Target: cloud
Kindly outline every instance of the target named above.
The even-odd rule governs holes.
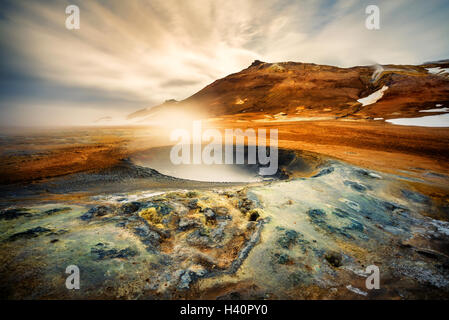
[[[449,11],[447,1],[398,0],[394,1],[324,0],[245,0],[205,0],[193,1],[171,0],[131,1],[109,0],[99,1],[11,1],[6,3],[0,19],[1,70],[0,85],[15,90],[1,90],[4,113],[26,109],[32,114],[35,105],[56,105],[63,99],[67,110],[59,115],[68,117],[78,108],[85,111],[85,121],[90,121],[106,108],[112,113],[126,113],[170,99],[184,99],[216,79],[245,68],[255,59],[267,61],[298,61],[337,65],[346,67],[361,64],[384,63],[416,63],[449,57],[449,44],[447,38],[449,27],[446,21]],[[369,4],[378,4],[381,10],[381,30],[371,32],[365,28],[365,7]],[[81,14],[81,30],[66,30],[65,25],[65,7],[70,4],[78,4]]]
[[[181,79],[171,79],[161,83],[161,87],[172,87],[176,88],[188,86],[194,86],[199,84],[200,82],[200,81]]]

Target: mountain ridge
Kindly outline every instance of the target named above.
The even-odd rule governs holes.
[[[286,117],[326,117],[343,118],[347,117],[364,118],[392,118],[400,115],[406,117],[418,116],[420,109],[432,108],[437,104],[449,104],[449,74],[444,70],[449,70],[449,60],[443,60],[416,65],[397,65],[357,66],[346,68],[293,61],[272,63],[255,60],[249,67],[220,79],[216,80],[184,100],[168,100],[154,107],[141,109],[128,115],[127,119],[150,119],[180,111],[208,117],[242,114],[251,115],[257,118],[275,118],[281,114]],[[383,88],[388,87],[382,98],[372,104],[364,106],[357,101]]]

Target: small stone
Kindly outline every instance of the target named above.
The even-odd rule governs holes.
[[[80,218],[85,221],[89,220],[96,216],[103,216],[107,214],[109,210],[106,206],[98,206],[90,209],[87,213],[83,214]]]
[[[334,170],[334,168],[332,167],[330,167],[322,169],[319,173],[311,177],[313,178],[317,178],[322,176],[327,175],[333,172]]]
[[[119,210],[119,213],[124,214],[131,214],[139,210],[142,204],[139,202],[130,202],[121,206]]]
[[[299,236],[299,234],[294,230],[287,230],[278,240],[278,244],[282,247],[286,249],[289,249],[291,245],[295,243],[297,240]]]
[[[51,215],[56,213],[60,213],[62,212],[71,210],[71,208],[69,207],[62,207],[60,208],[56,208],[47,210],[43,212],[44,214]]]
[[[279,264],[286,264],[290,262],[290,257],[286,254],[282,253],[280,254],[276,254],[277,260]]]
[[[347,180],[345,180],[344,183],[344,185],[351,187],[354,190],[360,192],[365,192],[367,189],[367,187],[363,185],[356,182],[351,181]]]
[[[224,207],[217,207],[213,208],[213,209],[217,215],[227,215],[229,212],[228,208]]]
[[[308,215],[313,219],[320,218],[320,217],[324,217],[326,214],[323,210],[319,209],[311,209],[308,211]]]
[[[405,190],[401,190],[402,195],[411,201],[423,204],[429,204],[430,202],[430,198],[422,194],[415,192],[414,192],[407,190],[403,189]]]
[[[187,236],[186,240],[189,245],[201,247],[209,247],[213,242],[206,231],[207,230],[197,229],[191,233]]]
[[[216,214],[215,213],[212,209],[208,208],[204,211],[204,214],[207,220],[214,220],[216,218]]]
[[[179,229],[184,231],[190,229],[199,225],[199,223],[197,220],[185,218],[181,218],[178,223],[178,225]]]
[[[91,248],[91,253],[95,255],[98,261],[99,260],[118,258],[123,258],[127,259],[127,258],[135,256],[139,254],[136,250],[128,247],[128,248],[123,249],[119,250],[114,248],[110,249],[103,249],[101,248],[105,246],[104,245],[98,246],[100,245],[98,243],[95,247]]]
[[[223,240],[224,236],[224,230],[226,226],[228,223],[227,221],[223,221],[218,223],[218,226],[211,231],[210,236],[215,242],[220,242]]]
[[[31,216],[31,213],[27,211],[29,211],[29,209],[23,208],[18,208],[14,209],[8,209],[1,212],[0,216],[0,220],[10,220],[18,218],[22,216],[29,217]]]
[[[187,206],[188,208],[194,210],[192,209],[197,209],[198,207],[198,199],[194,199],[189,201]]]
[[[27,239],[38,237],[40,234],[45,233],[51,232],[51,230],[46,228],[40,227],[36,227],[27,230],[23,232],[20,232],[12,235],[7,239],[10,241],[14,241],[22,238]]]
[[[192,278],[190,277],[190,273],[187,269],[187,271],[184,271],[180,278],[180,280],[178,284],[177,288],[181,290],[188,289],[191,282],[192,282]]]

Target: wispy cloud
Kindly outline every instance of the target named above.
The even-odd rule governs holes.
[[[216,79],[246,67],[255,59],[267,61],[301,61],[346,66],[377,63],[419,63],[424,61],[449,57],[448,24],[449,5],[443,0],[397,0],[393,1],[327,0],[280,1],[258,0],[200,0],[194,1],[172,0],[130,1],[111,0],[107,1],[25,1],[7,3],[0,18],[1,70],[1,119],[20,119],[24,110],[36,114],[59,107],[67,111],[57,114],[68,122],[91,121],[99,114],[125,114],[139,108],[156,104],[168,99],[184,99]],[[369,4],[378,4],[381,10],[381,30],[371,32],[365,28],[365,7]],[[65,6],[76,3],[81,9],[81,30],[65,29]],[[50,117],[30,118],[34,121],[45,123],[52,122],[51,111],[47,111]],[[72,117],[74,110],[80,114],[84,111],[85,117]]]

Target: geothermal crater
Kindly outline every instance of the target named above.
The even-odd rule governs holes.
[[[134,154],[130,159],[132,163],[139,166],[156,170],[160,173],[169,176],[182,179],[207,182],[258,182],[266,180],[283,179],[293,174],[305,174],[311,171],[316,166],[317,158],[305,157],[300,152],[284,149],[280,149],[270,154],[269,148],[265,160],[261,160],[259,156],[259,148],[245,146],[241,148],[232,147],[232,157],[229,157],[231,161],[226,161],[225,150],[225,146],[217,145],[216,148],[223,151],[218,155],[219,163],[205,163],[204,155],[199,164],[194,164],[192,155],[193,145],[185,145],[186,150],[190,150],[187,163],[174,164],[173,157],[179,155],[173,151],[173,146],[166,146],[153,148]],[[273,174],[267,175],[263,170],[269,167],[273,168]],[[253,161],[248,161],[252,154]],[[267,151],[263,147],[262,152]],[[226,162],[232,162],[227,165]]]

